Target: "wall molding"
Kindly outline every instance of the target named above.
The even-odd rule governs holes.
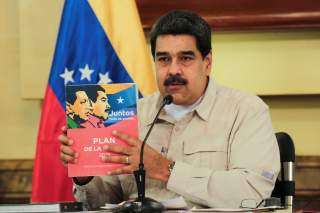
[[[295,169],[296,191],[296,196],[305,197],[312,197],[316,196],[320,197],[320,183],[319,179],[320,175],[320,156],[297,156],[296,159]]]
[[[20,159],[18,160],[0,160],[0,203],[28,203],[30,199],[32,186],[32,178],[33,160],[27,159]]]
[[[251,0],[229,0],[225,1],[217,0],[200,0],[194,1],[176,0],[172,1],[152,0],[136,0],[143,27],[147,30],[150,29],[155,20],[162,15],[173,9],[182,9],[191,10],[205,18],[213,29],[217,31],[226,30],[249,30],[282,29],[313,28],[320,28],[320,1],[314,0],[280,0],[282,1],[274,0],[263,1]]]
[[[26,203],[30,202],[31,193],[32,185],[32,172],[34,163],[33,159],[21,159],[17,160],[0,160],[0,203]],[[296,195],[296,199],[305,199],[313,197],[317,197],[320,198],[320,184],[319,180],[320,174],[320,156],[297,156],[295,165]]]

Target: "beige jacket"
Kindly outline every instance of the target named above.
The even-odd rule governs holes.
[[[159,201],[181,196],[185,198],[189,206],[214,207],[239,207],[243,199],[253,199],[258,203],[261,199],[269,197],[278,174],[280,166],[279,152],[275,136],[272,127],[268,107],[258,97],[241,92],[237,90],[224,87],[219,85],[211,79],[201,103],[191,112],[185,115],[178,123],[163,110],[148,140],[148,144],[168,158],[177,161],[167,184],[150,179],[146,179],[146,196],[151,197]],[[137,192],[134,177],[130,175],[122,175],[117,177],[95,177],[88,185],[80,186],[75,184],[74,193],[77,200],[85,202],[89,208],[94,209],[107,203],[116,203],[124,200],[136,198]],[[162,98],[158,92],[152,96],[144,98],[139,104],[138,108],[140,139],[144,137],[160,105]]]

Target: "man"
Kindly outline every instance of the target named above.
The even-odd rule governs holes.
[[[86,122],[89,118],[90,114],[92,110],[92,104],[89,99],[86,93],[81,86],[68,86],[67,89],[66,104],[67,122],[68,128],[80,128],[82,124]]]
[[[249,199],[258,202],[270,196],[272,190],[279,171],[280,164],[278,147],[272,128],[268,108],[259,98],[239,91],[221,86],[210,77],[212,61],[211,42],[211,33],[209,25],[200,17],[192,13],[184,11],[172,11],[158,20],[152,29],[150,37],[152,54],[155,62],[157,81],[160,92],[145,98],[139,102],[138,108],[140,139],[144,138],[147,131],[150,126],[164,96],[171,94],[174,99],[173,104],[166,106],[160,115],[149,138],[144,151],[145,170],[147,175],[146,186],[146,196],[159,200],[165,200],[181,196],[186,200],[189,206],[208,207],[239,207],[243,200]],[[75,178],[75,197],[93,209],[108,203],[116,203],[137,197],[137,192],[133,175],[121,175],[131,173],[138,167],[141,140],[119,132],[113,134],[128,143],[129,147],[104,146],[104,149],[118,153],[123,156],[111,156],[104,158],[105,162],[127,163],[124,168],[113,171],[107,176],[101,177],[81,177]],[[61,158],[64,163],[71,163],[77,158],[77,154],[68,147],[73,143],[63,133],[60,137],[61,144]]]
[[[87,85],[84,89],[89,98],[92,102],[93,103],[93,107],[92,114],[87,121],[81,125],[86,128],[90,128],[94,127],[95,128],[99,128],[104,127],[104,121],[107,120],[110,109],[110,106],[108,102],[108,98],[106,94],[105,89],[99,85]]]

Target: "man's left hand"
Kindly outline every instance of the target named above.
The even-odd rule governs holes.
[[[119,131],[113,131],[113,135],[130,145],[126,147],[115,145],[107,145],[103,147],[104,151],[112,152],[120,154],[119,156],[106,156],[102,159],[105,162],[126,164],[126,166],[112,171],[107,175],[116,175],[133,173],[134,170],[137,170],[140,162],[140,150],[142,143],[138,138],[131,136]],[[144,168],[146,172],[147,177],[159,180],[163,182],[167,182],[169,175],[168,166],[170,163],[170,161],[162,156],[162,155],[146,144],[144,148]]]

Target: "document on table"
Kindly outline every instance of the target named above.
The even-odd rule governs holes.
[[[193,208],[189,211],[194,212],[253,212],[253,210],[252,209],[242,208],[209,208],[199,209]]]
[[[284,209],[283,207],[279,206],[270,206],[266,207],[250,208],[207,208],[201,209],[193,208],[189,210],[192,212],[251,212],[268,211],[268,210],[270,211]]]
[[[182,196],[168,200],[162,201],[161,202],[165,207],[168,210],[188,210],[187,212],[253,212],[278,210],[283,209],[283,207],[277,206],[273,206],[254,208],[204,208],[200,209],[193,207],[195,208],[188,209],[187,203],[186,202]],[[105,204],[107,205],[101,207],[102,209],[111,210],[120,206],[126,202],[121,202],[123,203],[115,204]]]

